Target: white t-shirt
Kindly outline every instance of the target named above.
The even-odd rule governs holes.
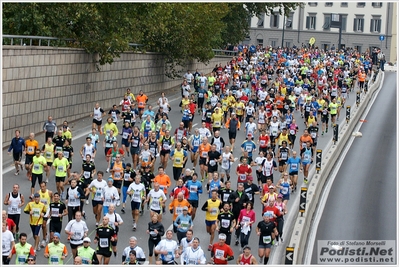
[[[8,230],[4,231],[6,232],[2,232],[1,237],[2,235],[2,255],[4,256],[8,256],[10,253],[12,249],[12,243],[14,240],[14,238],[12,232]]]
[[[151,206],[149,207],[153,210],[161,210],[161,204],[160,206],[161,201],[165,200],[167,198],[163,191],[163,190],[158,189],[160,190],[156,191],[154,190],[156,189],[151,189],[148,195],[149,195]]]
[[[103,191],[104,188],[107,187],[107,184],[105,180],[102,180],[101,182],[96,179],[90,183],[90,184],[88,188],[90,189],[94,187],[95,189],[94,195],[93,198],[94,201],[102,201]]]
[[[162,239],[155,248],[155,250],[160,251],[166,251],[168,252],[167,255],[161,255],[161,259],[164,261],[168,262],[173,261],[175,257],[175,253],[178,248],[177,242],[174,240]]]
[[[104,216],[107,216],[109,219],[109,226],[111,226],[115,231],[115,215],[116,217],[116,222],[117,220],[118,224],[123,223],[123,220],[119,214],[114,212],[113,214],[108,213]]]
[[[137,202],[141,203],[141,198],[143,195],[144,197],[143,192],[145,192],[145,187],[142,183],[136,184],[136,182],[134,182],[130,184],[127,190],[127,192],[129,192],[133,191],[133,195],[131,197],[131,201]]]

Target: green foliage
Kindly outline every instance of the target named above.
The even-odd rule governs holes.
[[[56,37],[64,39],[73,39],[75,42],[66,42],[67,46],[85,48],[88,53],[98,54],[98,63],[102,65],[113,62],[114,58],[119,57],[122,52],[130,50],[129,43],[143,44],[140,51],[149,51],[163,53],[166,64],[166,73],[168,77],[179,77],[178,66],[183,66],[189,61],[195,60],[206,63],[214,56],[212,49],[225,47],[225,45],[239,43],[247,36],[249,28],[248,17],[264,13],[269,14],[272,9],[279,9],[281,14],[287,14],[301,4],[295,3],[232,3],[180,3],[176,2],[126,3],[121,2],[109,3],[80,2],[62,3],[3,3],[3,34]]]

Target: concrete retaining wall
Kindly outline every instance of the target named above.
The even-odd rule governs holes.
[[[296,216],[295,223],[291,238],[288,244],[288,247],[294,247],[294,251],[293,264],[303,264],[304,255],[306,246],[307,239],[309,235],[309,231],[318,202],[325,183],[330,173],[351,135],[361,116],[372,98],[373,93],[378,89],[383,79],[383,73],[380,71],[374,83],[369,82],[369,89],[368,93],[362,93],[359,106],[351,106],[351,118],[350,122],[340,126],[340,130],[337,143],[335,145],[331,143],[330,147],[324,150],[322,154],[322,162],[319,174],[314,173],[308,187],[306,203],[306,210],[302,217],[299,212]]]
[[[143,54],[130,52],[124,53],[110,65],[99,66],[102,70],[98,71],[93,61],[93,55],[89,55],[82,49],[76,49],[49,47],[29,47],[3,46],[3,142],[3,147],[7,146],[13,137],[15,129],[21,129],[21,136],[28,136],[30,132],[38,133],[42,131],[42,126],[47,117],[51,115],[59,125],[65,120],[72,121],[83,118],[91,112],[96,101],[105,109],[109,109],[114,104],[118,104],[129,86],[135,95],[141,90],[148,95],[158,92],[166,91],[181,84],[181,79],[170,79],[165,76],[164,61],[160,54],[152,53]],[[202,63],[190,62],[182,69],[183,75],[188,68],[193,73],[197,69],[202,72],[209,73],[218,62],[224,64],[232,57],[228,56],[219,56],[214,58],[206,65]]]

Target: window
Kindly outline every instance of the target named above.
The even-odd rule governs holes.
[[[373,17],[370,22],[370,32],[373,33],[380,33],[381,31],[381,21],[380,17]]]
[[[364,8],[366,4],[366,2],[358,2],[357,5],[358,8]]]
[[[359,17],[356,17],[354,20],[353,31],[356,32],[363,32],[364,30],[364,19]]]
[[[285,47],[291,47],[291,41],[285,41]]]
[[[312,7],[317,7],[318,3],[316,2],[308,2],[308,5]]]
[[[286,19],[286,23],[285,25],[286,29],[291,29],[293,28],[292,23],[293,25],[293,17],[294,13],[292,11]]]
[[[277,40],[275,39],[270,39],[270,44],[272,47],[276,47],[277,45]]]
[[[306,17],[306,28],[311,30],[315,30],[316,28],[316,15],[310,15]]]
[[[259,45],[263,45],[263,39],[257,39],[258,46]]]
[[[324,14],[324,22],[323,27],[322,25],[323,30],[330,30],[330,26],[331,14]]]
[[[333,6],[333,2],[326,2],[325,5],[327,7],[332,7]]]
[[[348,7],[348,2],[341,2],[341,7]]]
[[[264,22],[265,14],[263,14],[258,17],[257,27],[263,27],[264,26]]]
[[[372,7],[377,8],[381,8],[383,3],[381,2],[372,2]]]
[[[279,24],[279,13],[277,12],[273,13],[270,16],[270,27],[273,28],[278,28]]]
[[[341,15],[341,23],[342,31],[346,31],[347,21],[347,15]]]
[[[361,52],[362,47],[359,45],[355,45],[354,47],[360,54]]]
[[[329,44],[322,44],[323,49],[324,51],[328,51],[330,46]]]

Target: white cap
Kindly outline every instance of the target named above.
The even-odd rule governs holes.
[[[83,240],[83,242],[91,242],[91,239],[89,237],[85,237]]]

